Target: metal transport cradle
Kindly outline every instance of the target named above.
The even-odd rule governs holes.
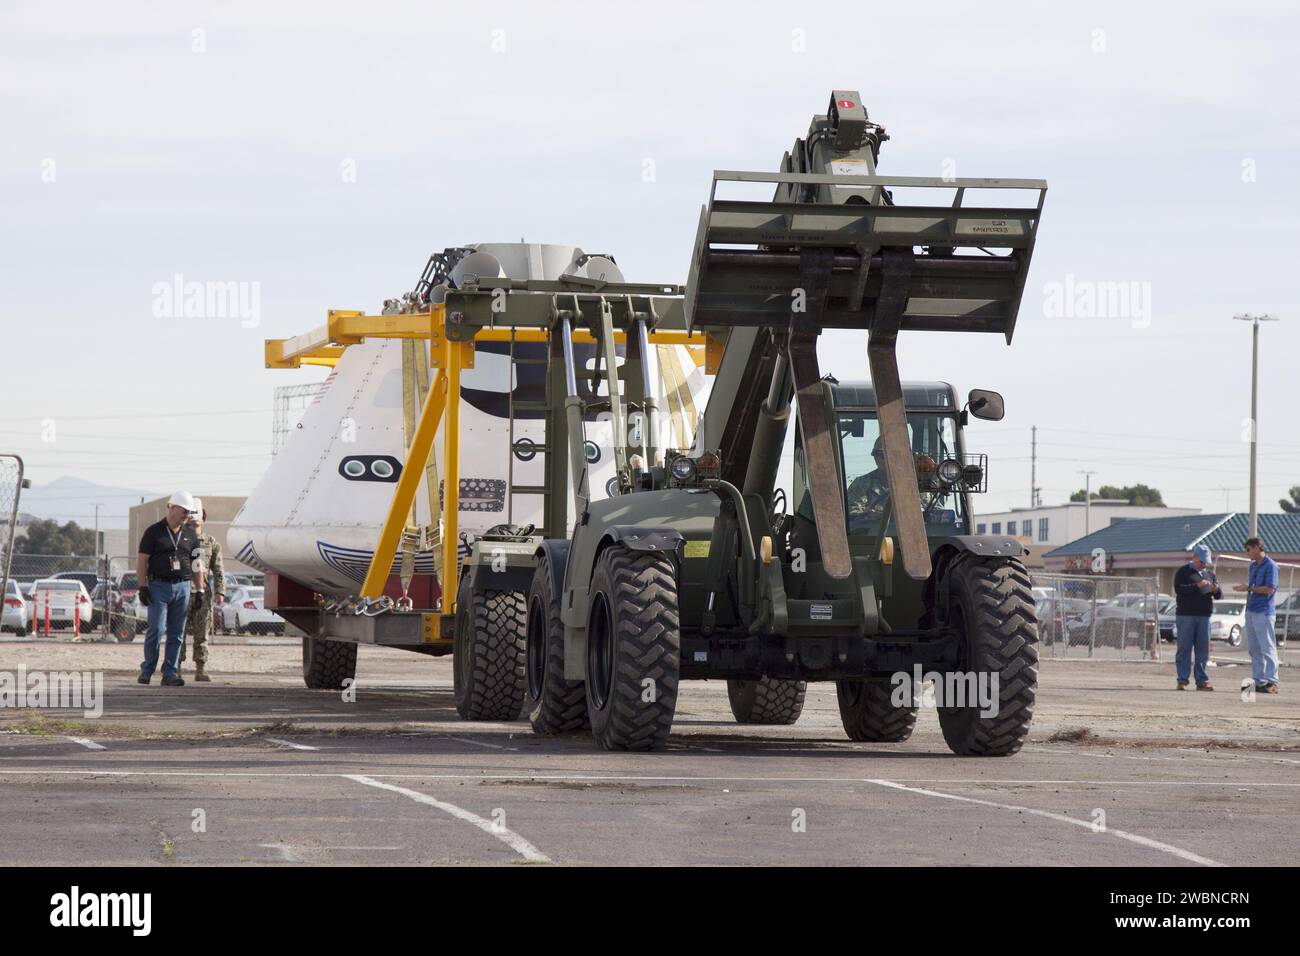
[[[309,686],[337,686],[355,671],[355,642],[388,643],[434,653],[454,652],[456,706],[465,719],[514,720],[524,711],[537,734],[587,731],[606,749],[651,749],[668,739],[681,679],[726,678],[733,714],[743,723],[789,724],[798,719],[807,681],[835,681],[843,726],[854,741],[902,741],[916,725],[916,698],[897,699],[894,678],[917,667],[971,693],[939,701],[939,720],[948,747],[960,755],[1012,755],[1028,733],[1037,685],[1037,631],[1023,546],[1013,538],[972,534],[972,495],[987,488],[987,458],[966,452],[963,430],[969,416],[1000,420],[1002,397],[976,388],[963,403],[945,382],[901,382],[894,350],[899,332],[1000,332],[1010,344],[1047,188],[1040,180],[948,179],[876,175],[885,129],[870,121],[856,91],[834,91],[828,108],[785,156],[778,173],[717,172],[699,226],[685,289],[563,274],[552,280],[510,279],[496,269],[464,270],[427,311],[400,316],[401,329],[367,327],[363,335],[427,335],[435,373],[362,588],[355,602],[277,601],[277,611],[304,629],[304,673]],[[477,536],[464,559],[457,552],[457,429],[459,377],[480,341],[545,342],[544,436],[535,451],[546,458],[542,526],[505,523]],[[456,599],[418,608],[384,597],[436,428],[445,425],[440,568],[454,569]],[[671,445],[648,355],[662,341],[701,347],[712,385],[690,447]],[[820,372],[815,344],[828,327],[865,330],[870,381],[841,381]],[[594,408],[609,422],[614,472],[600,495],[593,495],[586,428]],[[268,364],[279,366],[328,354],[343,337],[268,343]],[[777,487],[778,466],[794,419],[793,500]],[[990,680],[997,696],[991,709],[976,700],[976,681]],[[770,201],[731,197],[757,184],[775,187]],[[594,345],[593,363],[575,361],[575,340]]]

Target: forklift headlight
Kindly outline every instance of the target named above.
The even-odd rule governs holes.
[[[961,463],[954,459],[946,459],[938,465],[937,472],[938,476],[943,483],[949,485],[955,485],[962,481],[963,475],[963,469]]]
[[[683,484],[691,483],[695,480],[698,471],[695,461],[687,457],[683,456],[674,459],[669,467],[672,478],[677,482]]]

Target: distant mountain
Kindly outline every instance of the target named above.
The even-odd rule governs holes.
[[[128,528],[128,511],[131,506],[159,497],[160,493],[146,490],[100,485],[90,481],[70,476],[65,476],[43,485],[36,485],[21,492],[19,507],[23,514],[61,522],[72,521],[83,527],[93,528],[95,524],[95,506],[99,504],[99,526],[101,530]]]

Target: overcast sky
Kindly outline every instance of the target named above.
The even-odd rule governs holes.
[[[1300,481],[1296,380],[1300,367],[1300,112],[1294,84],[1300,19],[1292,4],[970,3],[252,3],[9,2],[0,7],[0,357],[0,450],[21,452],[36,485],[70,474],[108,485],[214,494],[246,494],[269,461],[273,387],[316,380],[321,373],[263,370],[262,342],[320,325],[328,308],[371,309],[411,288],[431,251],[475,241],[552,241],[614,254],[630,280],[684,282],[698,215],[714,168],[771,170],[836,88],[859,89],[872,118],[889,129],[881,173],[1045,178],[1051,186],[1015,338],[917,333],[900,339],[902,376],[1003,391],[1007,419],[973,428],[971,448],[990,453],[990,489],[981,511],[1029,503],[1030,426],[1037,425],[1043,503],[1060,502],[1094,470],[1093,484],[1153,483],[1171,505],[1247,508],[1250,330],[1234,312],[1280,314],[1261,334],[1260,510]],[[156,316],[156,284],[184,280],[256,283],[258,319]],[[831,333],[823,340],[822,367],[843,379],[866,376],[865,334]],[[1125,315],[1100,315],[1079,296],[1117,282],[1136,293]]]

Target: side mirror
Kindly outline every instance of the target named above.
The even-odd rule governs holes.
[[[1003,419],[1005,413],[1003,397],[995,391],[980,389],[972,389],[968,396],[968,409],[970,414],[977,418],[993,421],[999,421]]]

